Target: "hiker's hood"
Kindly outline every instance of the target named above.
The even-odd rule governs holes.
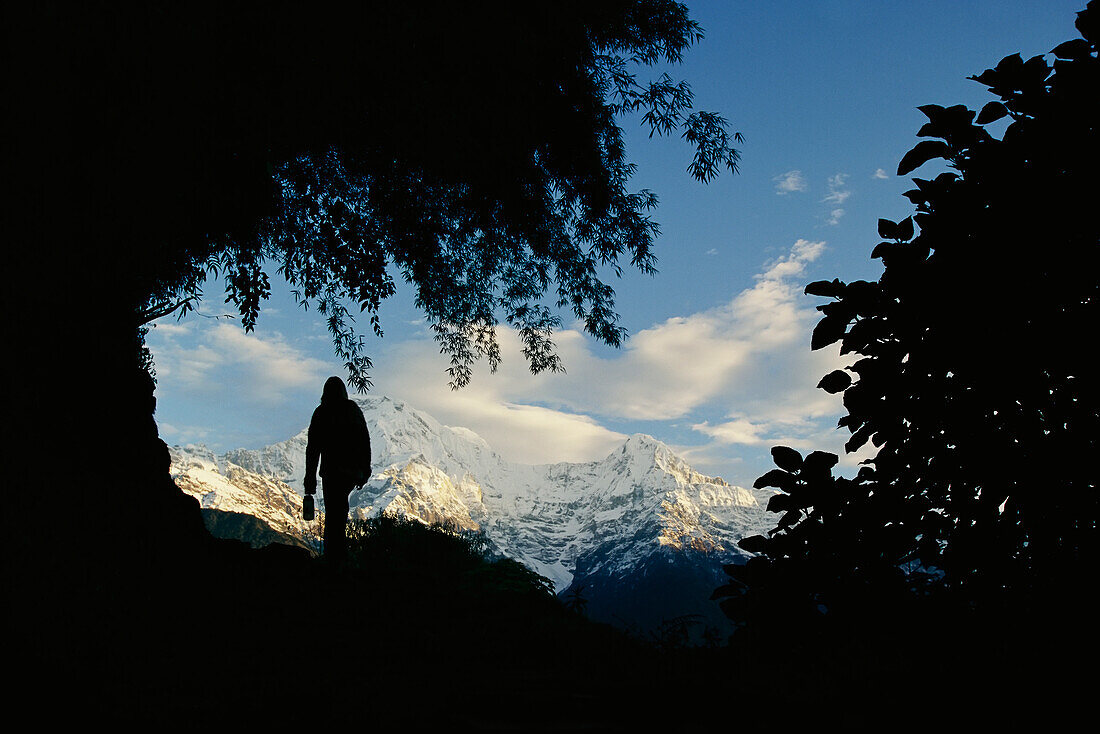
[[[337,404],[348,399],[346,387],[341,378],[337,376],[333,376],[328,379],[324,386],[321,400],[322,404]]]

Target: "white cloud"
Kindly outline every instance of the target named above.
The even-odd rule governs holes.
[[[238,324],[220,322],[207,329],[160,324],[150,331],[147,341],[153,354],[159,382],[170,385],[172,390],[211,395],[232,390],[236,397],[262,404],[277,404],[282,402],[288,393],[307,388],[314,389],[332,372],[332,364],[308,356],[290,344],[278,333],[247,333]]]
[[[878,168],[873,175],[872,178],[879,179],[886,179],[889,177],[886,171],[882,168]]]
[[[789,193],[805,191],[807,187],[806,182],[800,170],[792,170],[776,176],[771,179],[776,182],[776,193],[780,195],[785,195]]]
[[[174,424],[165,422],[158,422],[158,434],[167,443],[172,445],[183,444],[203,444],[215,435],[216,429],[209,426],[178,426]]]
[[[761,434],[767,429],[763,426],[757,425],[746,419],[741,418],[711,426],[707,421],[693,425],[692,429],[708,435],[722,443],[730,444],[759,445],[765,442],[765,438]]]
[[[211,338],[211,347],[226,355],[228,360],[247,374],[257,386],[263,386],[262,391],[256,391],[256,396],[271,399],[287,390],[316,386],[326,378],[331,370],[329,363],[308,357],[285,341],[281,334],[277,333],[261,337],[255,333],[248,333],[236,325],[222,324],[212,331]]]
[[[178,321],[173,319],[159,321],[152,324],[151,333],[168,338],[173,337],[177,338],[191,334],[193,330],[193,323]]]
[[[716,255],[718,254],[718,250],[716,248],[712,248],[705,252],[706,255],[712,255],[710,256]]]

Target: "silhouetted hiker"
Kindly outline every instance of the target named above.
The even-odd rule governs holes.
[[[339,377],[333,376],[325,382],[320,404],[314,411],[308,431],[304,488],[308,495],[316,492],[316,474],[319,460],[325,509],[324,554],[334,560],[341,560],[346,554],[346,528],[350,492],[367,481],[371,473],[370,437],[362,411],[348,396],[345,385]]]

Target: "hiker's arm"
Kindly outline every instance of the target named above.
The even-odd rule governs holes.
[[[320,454],[319,445],[317,413],[315,412],[307,433],[306,462],[306,472],[303,484],[304,489],[307,494],[314,494],[316,490],[316,472]]]

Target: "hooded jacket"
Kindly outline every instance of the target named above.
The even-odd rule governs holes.
[[[369,432],[361,409],[348,397],[345,385],[339,377],[330,377],[325,384],[320,404],[314,411],[308,431],[306,454],[306,477],[314,476],[320,462],[320,477],[357,485],[364,483],[371,474],[371,453]]]

